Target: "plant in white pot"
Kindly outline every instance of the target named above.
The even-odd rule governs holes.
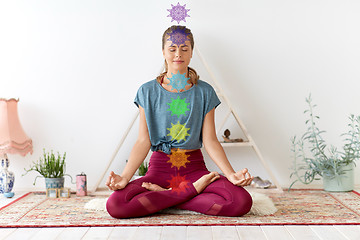
[[[37,162],[33,162],[33,164],[29,170],[25,169],[26,173],[22,175],[24,175],[31,171],[35,171],[42,175],[45,179],[46,188],[60,188],[64,187],[64,176],[69,176],[72,182],[72,177],[65,173],[65,169],[66,165],[65,160],[66,156],[66,152],[62,155],[58,152],[56,158],[53,152],[46,152],[44,148],[43,157],[44,158],[40,158]],[[37,176],[32,184],[35,185],[36,181],[39,176]]]
[[[339,151],[333,145],[327,146],[322,136],[325,131],[320,131],[315,122],[320,117],[314,115],[313,110],[316,105],[312,105],[311,95],[305,100],[308,104],[309,108],[303,112],[308,115],[309,120],[306,120],[307,130],[301,138],[297,139],[295,135],[291,140],[292,142],[292,151],[294,154],[293,172],[291,173],[290,178],[294,177],[296,178],[289,187],[289,189],[298,181],[304,184],[310,184],[313,180],[323,178],[323,186],[325,191],[335,191],[340,192],[353,190],[354,186],[354,173],[355,161],[359,159],[360,155],[360,133],[359,128],[360,120],[360,116],[349,115],[350,122],[348,125],[349,131],[341,135],[345,137],[344,142],[343,151]]]

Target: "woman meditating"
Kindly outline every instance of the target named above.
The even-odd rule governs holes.
[[[213,88],[207,83],[199,79],[196,71],[188,66],[192,57],[194,45],[193,35],[190,30],[183,26],[172,26],[164,32],[162,40],[162,49],[165,60],[165,71],[155,79],[144,84],[140,87],[134,101],[140,112],[140,126],[137,140],[131,152],[127,163],[121,175],[117,175],[112,170],[106,182],[109,189],[114,191],[107,201],[107,211],[113,218],[127,218],[145,216],[169,207],[190,210],[210,215],[225,216],[242,216],[250,211],[252,204],[252,198],[243,187],[249,185],[253,179],[246,168],[240,171],[235,172],[228,160],[215,132],[214,113],[220,102]],[[130,182],[131,178],[144,160],[151,148],[153,152],[150,159],[148,171],[144,177]],[[205,165],[201,149],[202,143],[210,157],[222,171],[225,176],[220,175],[216,172],[209,172]]]

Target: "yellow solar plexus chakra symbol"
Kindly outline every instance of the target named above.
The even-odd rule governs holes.
[[[186,141],[186,137],[191,135],[186,131],[190,130],[190,128],[186,128],[185,125],[181,124],[178,120],[177,124],[175,124],[171,123],[172,128],[168,128],[166,129],[170,131],[170,133],[166,135],[169,136],[173,137],[172,138],[171,140],[177,140],[177,142],[180,142],[182,140]]]
[[[172,102],[166,104],[170,106],[170,108],[166,110],[169,111],[171,111],[171,116],[176,115],[179,119],[180,115],[186,115],[186,113],[185,112],[190,110],[188,107],[188,105],[191,103],[186,103],[186,98],[182,99],[181,100],[179,96],[178,95],[177,99],[170,98],[172,99]]]
[[[172,167],[176,167],[179,171],[180,167],[182,167],[186,168],[186,163],[187,163],[191,162],[188,159],[189,155],[186,155],[186,151],[184,150],[178,149],[177,151],[173,150],[172,149],[172,153],[169,155],[167,156],[171,159],[168,161],[167,162],[172,164],[171,168]]]

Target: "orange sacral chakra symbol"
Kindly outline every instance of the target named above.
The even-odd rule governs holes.
[[[178,151],[171,151],[173,152],[169,155],[167,156],[171,159],[166,162],[173,164],[172,165],[171,167],[177,167],[179,171],[180,167],[186,167],[186,163],[191,162],[187,159],[189,156],[190,155],[186,155],[186,151],[180,150],[176,150]]]

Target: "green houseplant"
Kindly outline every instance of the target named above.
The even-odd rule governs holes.
[[[294,177],[296,178],[289,187],[289,190],[295,182],[299,181],[304,184],[310,184],[313,180],[323,178],[324,190],[329,191],[349,191],[353,190],[354,184],[353,170],[355,165],[355,161],[359,159],[360,155],[360,145],[359,138],[360,134],[359,130],[360,116],[349,115],[350,124],[348,124],[349,130],[340,136],[345,137],[344,142],[343,151],[339,151],[331,144],[329,148],[321,135],[326,132],[319,130],[316,124],[316,120],[320,117],[313,114],[313,109],[317,106],[312,104],[311,93],[306,100],[309,108],[303,112],[308,115],[308,119],[305,123],[307,126],[307,130],[300,139],[295,136],[291,139],[293,156],[293,171],[290,176],[290,178]]]
[[[50,153],[45,151],[45,148],[43,151],[43,158],[41,157],[37,162],[33,162],[33,165],[28,169],[23,169],[27,172],[24,175],[31,171],[35,171],[42,175],[45,179],[46,188],[62,188],[64,185],[64,176],[69,176],[72,182],[72,177],[65,173],[65,169],[66,165],[65,160],[66,156],[66,152],[62,155],[58,152],[56,157],[52,150]],[[32,184],[35,186],[37,178],[42,176],[37,176]]]
[[[145,175],[148,170],[148,163],[144,161],[145,162],[142,162],[138,170],[139,177],[140,176],[145,176]]]

